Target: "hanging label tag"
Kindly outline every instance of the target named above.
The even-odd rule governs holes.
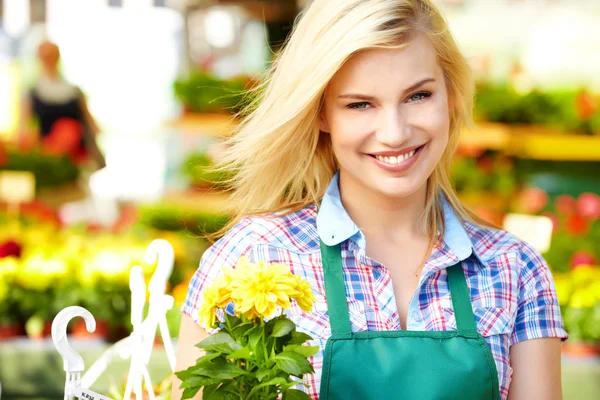
[[[81,400],[112,400],[112,399],[94,392],[90,390],[81,388],[77,389],[76,397]]]
[[[35,197],[35,177],[31,172],[23,171],[4,171],[0,173],[0,199],[9,203],[20,203],[32,201]]]

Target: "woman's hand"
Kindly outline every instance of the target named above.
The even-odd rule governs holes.
[[[522,341],[512,346],[510,352],[511,365],[513,369],[513,374],[508,396],[508,400],[562,400],[561,373],[561,340],[557,338],[543,338]]]
[[[194,346],[209,335],[206,331],[197,324],[193,320],[190,316],[183,314],[181,322],[177,353],[176,371],[184,370],[194,364],[198,358],[202,356],[203,352]],[[183,392],[180,388],[181,382],[174,374],[172,380],[172,391],[171,400],[180,400]],[[201,389],[192,400],[200,400],[203,398]]]

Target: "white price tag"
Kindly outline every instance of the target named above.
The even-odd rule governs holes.
[[[81,400],[112,400],[112,399],[94,392],[90,390],[81,388],[77,389],[76,397]]]
[[[523,214],[508,214],[504,220],[504,229],[530,244],[541,253],[546,252],[550,247],[553,230],[553,223],[550,218],[543,216],[535,216]]]
[[[20,171],[4,171],[0,173],[0,199],[9,203],[22,203],[34,200],[35,196],[35,177],[32,172]]]

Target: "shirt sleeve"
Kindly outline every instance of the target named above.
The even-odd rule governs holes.
[[[246,255],[252,262],[253,258],[252,252],[253,240],[252,221],[248,218],[242,220],[209,248],[205,252],[201,258],[199,267],[190,281],[187,296],[181,310],[183,314],[190,316],[197,324],[199,320],[198,312],[200,303],[201,293],[220,275],[222,266],[232,267],[236,264],[239,258]]]
[[[559,338],[563,341],[567,339],[568,335],[564,328],[564,324],[560,309],[554,281],[549,267],[539,252],[527,243],[523,243],[521,255],[521,267],[519,281],[519,291],[518,306],[515,324],[511,337],[511,345],[525,340],[541,338]]]

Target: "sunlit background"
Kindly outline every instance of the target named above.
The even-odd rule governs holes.
[[[129,270],[133,265],[142,265],[149,280],[155,265],[144,258],[145,249],[154,238],[167,239],[175,248],[175,267],[167,288],[177,304],[167,316],[172,337],[178,336],[179,312],[188,283],[208,242],[200,234],[217,231],[229,218],[223,210],[227,200],[221,183],[227,176],[205,170],[218,154],[220,140],[231,132],[237,122],[233,116],[240,106],[240,92],[255,85],[290,31],[293,20],[310,0],[0,0],[0,381],[3,399],[62,398],[64,379],[61,361],[48,338],[48,324],[63,307],[81,304],[93,313],[100,325],[95,335],[85,335],[80,326],[72,326],[72,336],[88,366],[112,343],[130,334]],[[563,349],[564,399],[600,399],[600,0],[437,0],[476,75],[478,91],[476,104],[477,130],[464,132],[454,168],[454,183],[464,202],[479,215],[519,235],[542,251],[554,274],[569,338]],[[95,139],[107,163],[102,169],[59,150],[65,129],[53,128],[54,141],[38,140],[41,125],[35,116],[24,118],[22,100],[42,77],[36,51],[44,39],[56,43],[60,49],[59,71],[64,79],[79,88],[100,131]],[[95,385],[95,390],[118,398],[128,368],[116,362]],[[158,383],[169,374],[163,346],[156,344],[150,371],[159,392],[169,390]]]

